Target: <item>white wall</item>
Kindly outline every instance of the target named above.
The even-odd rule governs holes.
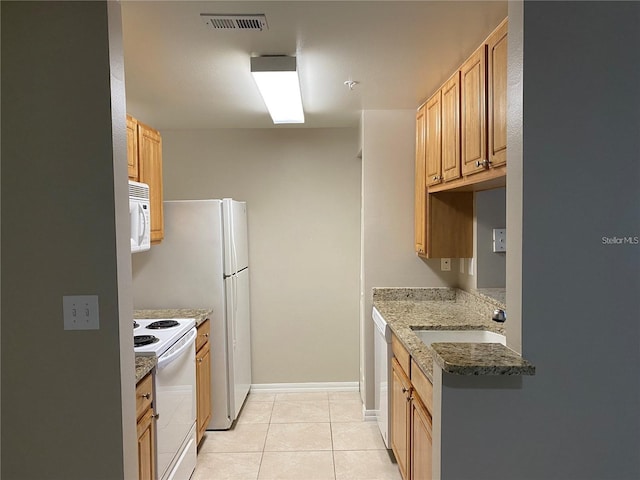
[[[454,285],[457,276],[454,271],[440,272],[440,260],[423,261],[415,254],[414,226],[415,117],[416,112],[412,110],[367,110],[362,113],[362,147],[363,151],[362,172],[362,238],[363,246],[362,271],[362,302],[360,335],[361,347],[361,390],[368,409],[373,408],[373,373],[374,368],[372,310],[372,287],[433,287]]]
[[[124,93],[119,4],[111,2],[2,2],[2,346],[2,478],[69,480],[132,478],[137,477],[137,454],[134,382],[134,355],[131,337],[131,280],[127,189]],[[93,294],[99,297],[99,330],[65,331],[63,327],[62,296]]]
[[[638,335],[640,276],[640,244],[603,244],[602,237],[640,237],[640,204],[638,200],[640,136],[640,53],[628,46],[640,44],[640,2],[518,2],[509,5],[509,70],[520,68],[520,75],[510,75],[511,93],[510,129],[522,125],[522,137],[509,144],[509,177],[514,171],[522,174],[508,180],[508,230],[521,221],[523,234],[514,242],[512,232],[508,241],[507,286],[507,308],[510,313],[506,328],[522,323],[522,355],[536,365],[536,376],[518,379],[496,378],[443,377],[443,405],[451,414],[443,418],[442,479],[546,479],[625,480],[640,477],[640,415],[640,339]],[[521,308],[511,309],[515,291]],[[449,423],[451,436],[444,438],[445,421]],[[520,53],[513,47],[524,46],[524,57]],[[522,263],[511,261],[514,254]]]
[[[358,151],[358,129],[280,129],[264,129],[193,131],[163,131],[164,193],[166,200],[234,197],[248,203],[251,288],[253,383],[356,382],[358,378],[358,298],[360,243],[359,238],[361,161],[356,158]]]

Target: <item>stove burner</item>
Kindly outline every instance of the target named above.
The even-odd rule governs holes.
[[[159,320],[161,321],[156,321],[148,325],[147,328],[152,329],[164,329],[174,327],[179,325],[179,322],[178,322],[174,320]]]
[[[158,338],[152,335],[137,335],[135,336],[134,337],[134,347],[138,347],[147,345],[158,342],[159,340]]]
[[[135,329],[139,327],[140,326],[139,323],[137,323],[134,319],[133,324],[133,328]]]

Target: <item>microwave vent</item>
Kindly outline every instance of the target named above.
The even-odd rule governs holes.
[[[129,197],[133,197],[141,199],[148,200],[149,198],[149,188],[147,184],[140,183],[131,181],[129,181]]]
[[[265,14],[200,14],[200,15],[204,22],[211,28],[215,30],[241,30],[258,31],[267,30],[268,26]]]

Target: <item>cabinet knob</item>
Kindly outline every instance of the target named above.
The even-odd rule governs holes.
[[[203,359],[204,358],[198,358],[198,363],[202,363]]]
[[[205,333],[204,336],[205,338],[209,338],[209,333]]]
[[[158,419],[160,415],[158,414],[160,413],[157,413],[150,416],[153,417],[151,418]]]
[[[476,167],[482,167],[480,166],[487,168],[489,167],[491,162],[488,160],[486,159],[482,161],[476,161]]]
[[[404,387],[402,387],[402,393],[404,393],[409,392],[407,391],[409,390]]]
[[[152,393],[144,393],[146,394],[142,394],[141,397],[148,400],[150,398],[151,394]]]

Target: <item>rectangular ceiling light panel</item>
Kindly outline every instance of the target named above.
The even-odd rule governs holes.
[[[296,58],[285,56],[268,56],[251,58],[251,72],[274,123],[281,124],[304,123],[304,117],[299,80],[296,68]]]

